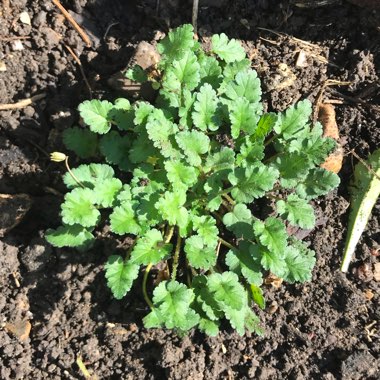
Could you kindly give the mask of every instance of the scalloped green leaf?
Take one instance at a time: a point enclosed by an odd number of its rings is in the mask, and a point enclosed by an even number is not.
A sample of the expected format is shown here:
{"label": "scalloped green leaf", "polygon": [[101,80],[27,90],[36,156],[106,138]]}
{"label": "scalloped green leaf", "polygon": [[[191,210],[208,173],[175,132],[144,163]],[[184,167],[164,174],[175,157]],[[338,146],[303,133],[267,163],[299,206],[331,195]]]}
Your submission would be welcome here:
{"label": "scalloped green leaf", "polygon": [[100,205],[100,206],[105,208],[112,207],[116,199],[117,194],[118,194],[122,187],[122,183],[119,179],[115,178],[108,178],[96,184],[94,190],[95,195],[95,199],[96,204]]}
{"label": "scalloped green leaf", "polygon": [[309,204],[306,200],[299,197],[295,194],[290,194],[285,201],[280,199],[277,203],[277,211],[281,216],[289,221],[291,225],[300,227],[306,229],[310,229],[314,227],[315,223],[315,216],[313,207]]}
{"label": "scalloped green leaf", "polygon": [[304,132],[305,128],[307,128],[307,124],[312,113],[312,106],[309,100],[305,99],[305,100],[299,102],[285,111],[285,113],[281,114],[279,121],[274,127],[275,132],[281,135],[286,140],[296,137]]}
{"label": "scalloped green leaf", "polygon": [[97,151],[98,145],[98,138],[96,134],[86,129],[81,128],[77,127],[68,128],[63,131],[63,142],[67,149],[71,150],[79,157],[84,159],[89,158],[95,156]]}
{"label": "scalloped green leaf", "polygon": [[213,35],[211,40],[212,46],[212,51],[216,54],[223,60],[228,63],[242,60],[245,58],[246,54],[242,46],[237,40],[233,39],[230,40],[224,33],[217,35]]}
{"label": "scalloped green leaf", "polygon": [[184,152],[188,159],[189,164],[193,166],[197,166],[201,165],[202,160],[201,155],[206,154],[209,148],[210,140],[208,136],[200,131],[193,130],[191,131],[183,131],[178,133],[175,138],[179,146]]}
{"label": "scalloped green leaf", "polygon": [[65,200],[61,207],[62,211],[61,210],[62,219],[64,223],[70,225],[79,224],[85,227],[92,227],[96,225],[100,218],[100,213],[95,206],[96,201],[96,197],[95,192],[87,188],[75,188],[70,192],[65,195]]}
{"label": "scalloped green leaf", "polygon": [[208,277],[207,281],[208,289],[213,295],[215,299],[224,311],[228,308],[236,310],[241,310],[244,305],[244,302],[246,295],[245,291],[243,287],[239,282],[238,276],[235,273],[226,271],[221,274],[217,273],[212,274]]}
{"label": "scalloped green leaf", "polygon": [[217,116],[217,109],[218,105],[216,92],[209,83],[205,83],[199,90],[196,96],[196,100],[194,103],[194,110],[192,114],[192,118],[195,126],[199,129],[203,131],[209,130],[214,131],[219,128],[220,121]]}
{"label": "scalloped green leaf", "polygon": [[288,237],[284,223],[278,219],[273,217],[269,217],[263,222],[259,220],[256,220],[253,225],[254,232],[257,237],[262,245],[268,248],[274,255],[278,255],[282,256],[285,248],[287,245],[287,237]]}
{"label": "scalloped green leaf", "polygon": [[187,238],[185,244],[184,251],[186,252],[186,256],[191,266],[197,269],[209,270],[211,268],[216,264],[217,257],[216,252],[216,246],[208,246],[204,241],[202,237],[198,235],[194,235]]}
{"label": "scalloped green leaf", "polygon": [[279,173],[275,168],[268,167],[261,163],[244,168],[238,168],[232,173],[228,174],[228,179],[234,187],[231,192],[232,196],[237,202],[246,203],[252,202],[255,199],[263,196],[266,192],[271,190],[277,180]]}
{"label": "scalloped green leaf", "polygon": [[164,243],[163,237],[160,231],[156,229],[153,229],[148,231],[141,237],[138,240],[132,251],[130,260],[134,263],[147,265],[151,263],[152,265],[158,264],[162,260],[168,257],[172,250],[172,244],[168,244]]}
{"label": "scalloped green leaf", "polygon": [[50,229],[46,230],[45,236],[46,240],[51,244],[56,247],[79,247],[88,245],[94,238],[93,234],[86,228],[78,224],[72,225],[66,225],[58,227],[56,230]]}
{"label": "scalloped green leaf", "polygon": [[85,124],[89,126],[91,131],[100,134],[105,134],[110,130],[111,126],[108,114],[111,109],[113,108],[113,104],[108,101],[104,100],[103,101],[94,99],[92,100],[87,100],[81,103],[78,108],[80,115],[83,120]]}
{"label": "scalloped green leaf", "polygon": [[[93,163],[88,165],[84,164],[78,167],[71,170],[75,177],[82,185],[87,187],[93,189],[97,183],[100,183],[107,179],[114,178],[114,171],[112,167],[108,165],[104,164],[97,164]],[[70,189],[80,187],[80,185],[73,177],[68,171],[63,177],[63,180],[66,186]]]}
{"label": "scalloped green leaf", "polygon": [[115,207],[113,211],[110,216],[110,225],[111,231],[117,234],[122,235],[129,233],[130,234],[138,235],[141,231],[141,227],[139,224],[131,203],[129,202],[122,202],[121,206]]}
{"label": "scalloped green leaf", "polygon": [[185,55],[187,51],[191,50],[194,46],[193,26],[189,24],[185,24],[175,29],[170,31],[166,37],[157,45],[158,52],[162,55],[164,63],[170,63],[174,60],[179,60]]}
{"label": "scalloped green leaf", "polygon": [[122,257],[117,255],[112,255],[114,256],[110,256],[105,266],[105,276],[107,280],[107,284],[112,291],[113,295],[116,299],[121,299],[128,293],[131,288],[134,281],[138,276],[139,270],[139,265],[131,262],[125,262]]}
{"label": "scalloped green leaf", "polygon": [[107,163],[118,165],[121,170],[129,171],[132,169],[132,165],[130,161],[127,153],[131,145],[131,139],[127,136],[121,136],[117,131],[112,131],[101,138],[99,146],[101,153],[105,156]]}
{"label": "scalloped green leaf", "polygon": [[182,228],[184,228],[187,226],[189,218],[188,212],[184,205],[186,201],[186,192],[182,190],[172,192],[166,191],[163,196],[155,205],[156,209],[160,212],[163,218],[168,221],[170,225],[177,225]]}

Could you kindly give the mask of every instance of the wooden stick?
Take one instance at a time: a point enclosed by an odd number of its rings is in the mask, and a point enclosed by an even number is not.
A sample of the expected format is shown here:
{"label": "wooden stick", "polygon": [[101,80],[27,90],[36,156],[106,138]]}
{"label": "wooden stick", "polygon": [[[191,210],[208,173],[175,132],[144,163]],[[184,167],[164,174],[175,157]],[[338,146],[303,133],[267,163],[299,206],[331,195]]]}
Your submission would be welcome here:
{"label": "wooden stick", "polygon": [[2,110],[6,110],[23,108],[37,101],[46,97],[46,93],[40,93],[42,94],[35,95],[30,98],[24,99],[19,101],[15,103],[7,104],[0,104],[0,111]]}
{"label": "wooden stick", "polygon": [[71,47],[65,44],[64,45],[69,52],[72,56],[78,65],[81,72],[82,76],[89,91],[90,97],[92,100],[92,91],[90,85],[83,69],[83,67],[80,60],[76,54],[74,52]]}
{"label": "wooden stick", "polygon": [[9,41],[18,40],[30,39],[32,37],[28,36],[14,36],[10,37],[0,37],[0,41],[4,41],[5,42]]}
{"label": "wooden stick", "polygon": [[91,41],[87,35],[70,14],[62,5],[59,0],[52,0],[53,2],[72,25],[79,34],[88,47],[91,47],[92,45]]}
{"label": "wooden stick", "polygon": [[198,12],[199,0],[193,0],[192,18],[192,22],[194,30],[194,33],[197,34],[197,26]]}

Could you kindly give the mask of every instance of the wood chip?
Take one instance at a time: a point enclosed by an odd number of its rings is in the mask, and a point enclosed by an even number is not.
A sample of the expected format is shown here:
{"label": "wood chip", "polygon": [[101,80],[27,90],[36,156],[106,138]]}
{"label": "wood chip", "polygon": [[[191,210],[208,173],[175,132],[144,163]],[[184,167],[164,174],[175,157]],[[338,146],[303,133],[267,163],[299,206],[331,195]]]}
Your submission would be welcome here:
{"label": "wood chip", "polygon": [[7,70],[6,65],[4,62],[5,61],[0,60],[0,72],[5,72]]}
{"label": "wood chip", "polygon": [[374,293],[369,289],[367,289],[364,294],[366,299],[366,300],[370,301],[374,296]]}
{"label": "wood chip", "polygon": [[281,287],[283,280],[283,279],[278,277],[273,274],[269,274],[264,280],[264,284],[266,285],[270,285],[277,289],[278,289]]}
{"label": "wood chip", "polygon": [[29,337],[31,329],[31,323],[27,320],[23,320],[21,321],[17,321],[13,323],[6,323],[5,325],[5,329],[17,337],[20,341],[24,341]]}

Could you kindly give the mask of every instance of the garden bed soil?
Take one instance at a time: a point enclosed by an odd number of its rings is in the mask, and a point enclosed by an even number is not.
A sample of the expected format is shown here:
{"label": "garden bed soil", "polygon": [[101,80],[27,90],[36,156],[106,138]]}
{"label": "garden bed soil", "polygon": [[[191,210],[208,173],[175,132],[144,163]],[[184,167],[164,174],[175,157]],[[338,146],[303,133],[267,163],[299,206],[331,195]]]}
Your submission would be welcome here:
{"label": "garden bed soil", "polygon": [[[380,285],[374,275],[374,264],[378,262],[380,204],[376,204],[348,275],[339,271],[345,239],[349,204],[348,186],[356,159],[349,153],[352,149],[364,159],[379,145],[380,93],[380,11],[344,3],[310,10],[276,0],[239,0],[231,2],[200,1],[198,32],[200,38],[223,32],[230,37],[241,39],[263,84],[267,110],[282,110],[296,101],[307,97],[316,105],[323,84],[329,79],[350,83],[325,87],[322,100],[336,100],[337,120],[345,153],[339,189],[316,202],[322,221],[305,239],[316,252],[317,260],[312,282],[299,285],[282,284],[279,288],[265,286],[267,305],[265,311],[255,310],[260,316],[265,333],[264,338],[253,335],[239,337],[226,323],[218,337],[209,338],[195,331],[183,338],[163,329],[145,330],[141,319],[147,312],[139,285],[122,301],[115,301],[107,288],[103,272],[104,261],[124,242],[112,240],[106,233],[91,252],[81,253],[73,250],[52,248],[44,239],[44,230],[59,225],[59,207],[64,189],[61,179],[64,166],[49,162],[46,152],[63,150],[61,136],[63,130],[78,122],[77,104],[90,96],[78,65],[64,45],[70,46],[80,59],[94,98],[116,99],[122,92],[108,86],[107,79],[124,68],[139,41],[153,42],[173,27],[191,21],[191,3],[172,0],[161,0],[158,15],[155,1],[81,0],[61,2],[70,10],[92,40],[92,47],[88,48],[77,33],[50,1],[24,0],[2,1],[0,17],[0,103],[11,103],[45,92],[47,97],[24,108],[0,111],[0,194],[26,194],[31,200],[30,208],[17,226],[4,233],[0,243],[0,379],[74,379],[85,378],[76,362],[80,357],[86,368],[99,379],[375,379],[380,377]],[[306,52],[305,64],[297,67],[296,62],[301,50]],[[21,22],[18,15],[25,11],[31,17],[31,24]],[[21,36],[22,51],[10,37]],[[308,47],[292,37],[317,45]],[[79,163],[72,157],[71,166]]]}

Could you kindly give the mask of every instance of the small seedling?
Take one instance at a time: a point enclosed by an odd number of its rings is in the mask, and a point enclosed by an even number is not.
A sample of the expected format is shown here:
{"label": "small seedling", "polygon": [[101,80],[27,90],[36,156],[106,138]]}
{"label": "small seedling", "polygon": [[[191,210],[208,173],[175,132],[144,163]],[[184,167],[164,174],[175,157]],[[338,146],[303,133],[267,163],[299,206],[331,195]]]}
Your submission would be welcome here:
{"label": "small seedling", "polygon": [[[157,46],[162,58],[152,74],[136,66],[126,74],[136,81],[152,81],[159,94],[154,105],[141,101],[132,104],[126,99],[84,101],[78,108],[87,129],[75,127],[64,132],[64,144],[83,159],[95,159],[97,163],[81,165],[63,176],[69,190],[62,205],[62,226],[46,233],[47,241],[58,247],[88,247],[94,239],[93,233],[101,223],[107,223],[112,234],[134,236],[134,243],[124,255],[112,255],[105,266],[106,279],[115,298],[122,299],[129,292],[141,269],[145,269],[143,280],[143,294],[151,310],[144,320],[145,327],[164,327],[184,332],[194,327],[215,336],[224,317],[241,336],[246,330],[260,332],[259,321],[252,308],[254,302],[264,308],[263,277],[270,272],[290,283],[309,281],[315,261],[315,253],[287,232],[287,225],[311,230],[315,223],[314,210],[308,201],[327,193],[338,185],[340,177],[319,167],[336,143],[331,139],[322,137],[322,126],[310,124],[311,104],[307,99],[280,113],[263,113],[260,82],[239,42],[222,34],[212,36],[210,50],[205,52],[194,38],[192,25],[185,25],[172,31]],[[161,263],[171,272],[155,287],[151,301],[147,285],[150,269]]]}

